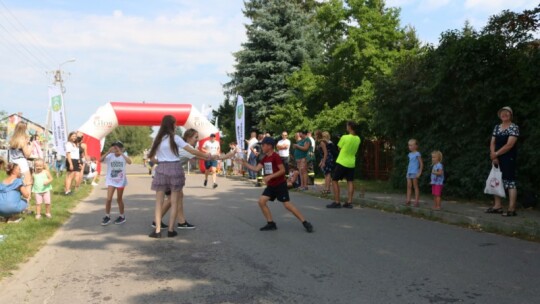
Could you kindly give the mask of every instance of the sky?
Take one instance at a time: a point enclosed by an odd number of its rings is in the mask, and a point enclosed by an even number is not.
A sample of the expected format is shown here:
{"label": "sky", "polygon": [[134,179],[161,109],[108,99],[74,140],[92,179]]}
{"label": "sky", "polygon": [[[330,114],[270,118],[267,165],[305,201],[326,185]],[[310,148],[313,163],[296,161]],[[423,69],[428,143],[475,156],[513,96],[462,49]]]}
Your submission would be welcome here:
{"label": "sky", "polygon": [[[10,114],[22,112],[23,116],[37,123],[45,124],[48,105],[47,87],[54,81],[51,72],[60,68],[64,72],[65,100],[68,130],[76,130],[101,106],[111,101],[170,103],[192,104],[200,110],[204,104],[217,109],[224,99],[222,85],[229,80],[227,74],[234,71],[234,52],[239,50],[246,38],[244,25],[249,21],[242,14],[243,0],[92,0],[0,0],[0,109]],[[441,33],[447,30],[460,29],[467,19],[477,30],[484,26],[489,16],[506,9],[518,11],[535,7],[539,0],[387,0],[387,6],[401,7],[401,25],[412,25],[423,42],[436,44]]]}

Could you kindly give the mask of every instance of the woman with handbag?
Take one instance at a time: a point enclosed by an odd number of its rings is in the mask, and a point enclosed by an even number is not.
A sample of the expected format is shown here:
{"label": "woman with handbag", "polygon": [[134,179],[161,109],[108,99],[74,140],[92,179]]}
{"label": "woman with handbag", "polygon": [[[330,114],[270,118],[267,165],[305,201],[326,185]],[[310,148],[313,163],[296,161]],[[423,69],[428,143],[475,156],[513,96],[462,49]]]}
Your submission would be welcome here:
{"label": "woman with handbag", "polygon": [[516,207],[517,194],[516,183],[516,166],[517,150],[516,143],[519,136],[519,127],[512,122],[513,116],[513,112],[510,107],[506,106],[498,110],[498,116],[502,122],[494,127],[490,144],[490,157],[494,166],[498,166],[502,173],[502,179],[505,189],[508,190],[509,202],[509,207],[505,213],[503,210],[500,196],[494,196],[494,205],[486,210],[486,213],[502,214],[504,216],[517,216],[515,211]]}

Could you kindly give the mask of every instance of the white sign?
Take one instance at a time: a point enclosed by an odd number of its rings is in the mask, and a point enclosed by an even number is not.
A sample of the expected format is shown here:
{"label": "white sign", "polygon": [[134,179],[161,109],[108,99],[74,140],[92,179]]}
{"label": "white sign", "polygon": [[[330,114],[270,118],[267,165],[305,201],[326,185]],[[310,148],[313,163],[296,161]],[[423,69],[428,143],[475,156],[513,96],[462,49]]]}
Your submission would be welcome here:
{"label": "white sign", "polygon": [[59,87],[50,85],[48,90],[49,96],[49,104],[51,111],[51,116],[52,126],[54,145],[58,154],[65,156],[65,144],[67,140],[67,128],[65,116],[65,110],[63,98],[62,93]]}
{"label": "white sign", "polygon": [[239,147],[244,147],[245,133],[245,111],[244,102],[242,96],[238,96],[236,108],[235,113],[235,121],[236,137],[237,143]]}

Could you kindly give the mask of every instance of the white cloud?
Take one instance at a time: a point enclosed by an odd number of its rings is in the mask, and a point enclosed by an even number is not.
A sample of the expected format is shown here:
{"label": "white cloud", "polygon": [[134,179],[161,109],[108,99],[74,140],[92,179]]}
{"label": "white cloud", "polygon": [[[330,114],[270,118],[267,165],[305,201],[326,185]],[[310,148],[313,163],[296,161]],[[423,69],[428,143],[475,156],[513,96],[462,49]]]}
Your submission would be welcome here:
{"label": "white cloud", "polygon": [[537,0],[482,0],[465,0],[464,5],[466,9],[469,9],[481,11],[491,14],[495,14],[501,11],[506,9],[513,10],[518,10],[526,8],[535,8],[538,4]]}
{"label": "white cloud", "polygon": [[418,4],[418,9],[425,11],[431,11],[439,9],[446,6],[450,3],[450,0],[420,0]]}
{"label": "white cloud", "polygon": [[406,7],[415,6],[418,10],[423,11],[429,11],[436,10],[449,4],[451,0],[387,0],[386,3],[388,7]]}
{"label": "white cloud", "polygon": [[[244,25],[245,21],[240,8],[228,13],[198,9],[192,1],[188,9],[155,13],[153,16],[134,14],[122,9],[111,10],[108,14],[89,14],[73,11],[49,10],[11,10],[41,42],[41,46],[58,61],[49,65],[51,70],[56,68],[59,62],[75,57],[78,61],[62,66],[72,74],[64,80],[67,88],[66,101],[69,106],[67,115],[71,129],[81,124],[100,106],[112,100],[211,104],[215,109],[223,99],[221,84],[227,81],[226,72],[232,72],[234,60],[232,53],[240,49],[240,44],[245,40]],[[0,69],[11,72],[0,74],[0,96],[1,110],[15,112],[23,110],[30,119],[42,120],[45,115],[47,85],[52,81],[52,77],[46,78],[40,73],[41,67],[33,66],[0,43]],[[4,102],[18,98],[18,105]],[[23,102],[26,108],[21,108]]]}
{"label": "white cloud", "polygon": [[389,7],[401,7],[406,6],[414,2],[416,0],[387,0],[386,2],[386,6]]}

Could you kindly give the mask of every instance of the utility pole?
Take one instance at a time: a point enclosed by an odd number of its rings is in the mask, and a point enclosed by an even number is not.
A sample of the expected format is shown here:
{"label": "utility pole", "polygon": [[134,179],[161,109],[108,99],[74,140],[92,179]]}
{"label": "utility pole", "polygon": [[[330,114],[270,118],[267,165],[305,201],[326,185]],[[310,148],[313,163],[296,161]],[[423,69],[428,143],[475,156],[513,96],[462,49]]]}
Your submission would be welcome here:
{"label": "utility pole", "polygon": [[[76,59],[72,58],[59,64],[57,70],[51,72],[54,76],[54,80],[52,84],[59,89],[60,93],[59,100],[55,104],[56,108],[51,109],[52,105],[52,101],[50,99],[47,109],[47,114],[45,126],[48,131],[56,122],[56,125],[53,129],[53,137],[55,138],[56,148],[59,149],[58,152],[64,151],[63,146],[65,142],[67,136],[66,132],[67,128],[67,124],[65,116],[65,105],[63,99],[63,95],[66,91],[65,86],[64,88],[63,83],[62,74],[63,76],[62,65],[70,62],[74,62]],[[60,126],[62,127],[57,128],[56,126]],[[51,88],[49,88],[50,93]]]}
{"label": "utility pole", "polygon": [[62,65],[66,64],[67,63],[76,61],[77,60],[73,58],[71,59],[66,61],[62,63],[60,63],[57,70],[53,71],[54,75],[54,80],[53,84],[59,86],[61,90],[62,93],[65,93],[66,90],[64,86],[63,85],[63,81],[62,76],[63,72],[61,69]]}

